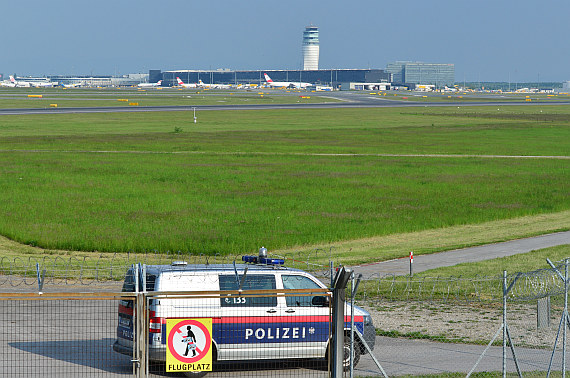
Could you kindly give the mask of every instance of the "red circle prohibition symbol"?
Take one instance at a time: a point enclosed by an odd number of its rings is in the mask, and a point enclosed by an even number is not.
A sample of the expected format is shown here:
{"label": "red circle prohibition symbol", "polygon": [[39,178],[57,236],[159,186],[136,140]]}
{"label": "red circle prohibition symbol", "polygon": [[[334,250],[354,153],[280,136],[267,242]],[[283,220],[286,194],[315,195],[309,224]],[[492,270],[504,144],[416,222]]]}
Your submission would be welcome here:
{"label": "red circle prohibition symbol", "polygon": [[[201,323],[195,320],[185,320],[181,322],[176,324],[171,330],[169,334],[167,343],[170,353],[178,360],[185,363],[193,363],[198,361],[203,358],[208,352],[211,346],[211,336],[208,331],[206,327]],[[202,331],[205,336],[206,344],[204,348],[198,356],[192,357],[184,357],[177,353],[173,346],[173,338],[180,328],[187,325],[196,326]]]}

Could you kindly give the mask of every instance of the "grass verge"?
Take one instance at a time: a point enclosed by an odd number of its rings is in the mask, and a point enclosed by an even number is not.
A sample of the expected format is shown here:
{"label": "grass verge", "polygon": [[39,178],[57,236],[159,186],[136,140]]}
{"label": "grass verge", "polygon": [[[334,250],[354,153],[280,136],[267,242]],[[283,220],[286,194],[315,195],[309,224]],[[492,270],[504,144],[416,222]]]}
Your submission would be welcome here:
{"label": "grass verge", "polygon": [[[570,210],[549,214],[534,215],[468,225],[462,225],[416,232],[404,233],[325,244],[317,244],[309,246],[301,246],[273,251],[273,253],[293,258],[299,259],[303,256],[311,256],[311,262],[327,264],[329,256],[327,252],[331,251],[334,260],[346,265],[355,265],[398,258],[408,256],[411,250],[416,255],[432,253],[511,240],[570,229]],[[452,268],[442,268],[442,275],[451,275]],[[314,253],[318,250],[325,251],[320,253]]]}

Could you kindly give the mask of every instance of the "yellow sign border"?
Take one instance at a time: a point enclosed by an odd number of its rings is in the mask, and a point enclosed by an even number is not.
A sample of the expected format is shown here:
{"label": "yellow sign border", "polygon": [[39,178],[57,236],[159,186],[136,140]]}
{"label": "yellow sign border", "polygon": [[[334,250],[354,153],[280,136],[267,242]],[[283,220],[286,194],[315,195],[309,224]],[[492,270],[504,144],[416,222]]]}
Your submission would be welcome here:
{"label": "yellow sign border", "polygon": [[[212,371],[212,318],[168,318],[166,321],[166,372],[189,372]],[[199,356],[195,359],[182,357],[173,352],[173,342],[174,330],[178,329],[186,324],[190,324],[198,327],[206,335],[207,349],[203,356]]]}

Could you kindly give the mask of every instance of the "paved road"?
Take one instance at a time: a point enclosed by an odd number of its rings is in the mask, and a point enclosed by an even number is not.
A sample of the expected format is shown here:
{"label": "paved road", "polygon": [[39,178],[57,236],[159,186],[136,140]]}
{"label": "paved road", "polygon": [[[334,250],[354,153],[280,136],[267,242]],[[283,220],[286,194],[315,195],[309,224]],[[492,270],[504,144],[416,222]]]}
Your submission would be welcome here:
{"label": "paved road", "polygon": [[[417,273],[436,268],[456,265],[461,263],[482,261],[524,253],[539,249],[551,247],[566,244],[570,244],[570,231],[556,233],[509,241],[507,242],[483,245],[478,247],[465,248],[449,251],[418,256],[414,256],[414,260],[413,271]],[[410,273],[410,262],[408,257],[404,258],[357,266],[352,267],[356,273],[361,273],[366,277],[374,274],[381,275],[389,274],[404,275]]]}
{"label": "paved road", "polygon": [[[566,231],[534,237],[480,246],[449,251],[425,255],[414,256],[413,272],[420,272],[436,268],[456,265],[461,263],[481,261],[523,253],[554,246],[566,244],[570,244],[570,231]],[[409,273],[409,257],[376,263],[363,265],[352,267],[356,273],[361,273],[366,277],[375,274],[382,276],[388,274],[404,275]]]}

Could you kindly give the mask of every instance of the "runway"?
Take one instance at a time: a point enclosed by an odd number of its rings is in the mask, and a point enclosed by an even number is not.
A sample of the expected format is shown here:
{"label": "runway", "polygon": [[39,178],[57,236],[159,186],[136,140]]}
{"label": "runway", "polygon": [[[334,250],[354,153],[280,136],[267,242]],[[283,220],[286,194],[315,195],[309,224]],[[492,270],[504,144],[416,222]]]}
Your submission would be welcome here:
{"label": "runway", "polygon": [[323,103],[263,104],[239,105],[189,105],[167,106],[122,106],[88,107],[27,108],[12,108],[0,109],[0,115],[61,114],[102,113],[137,112],[160,112],[183,111],[207,111],[250,110],[327,109],[360,108],[385,108],[408,107],[414,108],[427,107],[463,107],[486,106],[537,106],[570,105],[570,103],[561,101],[545,102],[480,101],[457,102],[413,102],[365,94],[349,92],[345,93],[340,92],[326,97],[335,98],[340,102]]}

